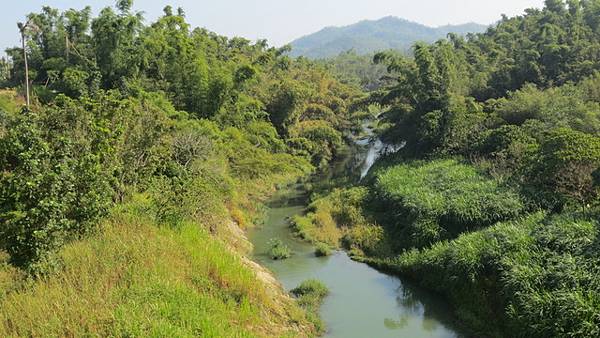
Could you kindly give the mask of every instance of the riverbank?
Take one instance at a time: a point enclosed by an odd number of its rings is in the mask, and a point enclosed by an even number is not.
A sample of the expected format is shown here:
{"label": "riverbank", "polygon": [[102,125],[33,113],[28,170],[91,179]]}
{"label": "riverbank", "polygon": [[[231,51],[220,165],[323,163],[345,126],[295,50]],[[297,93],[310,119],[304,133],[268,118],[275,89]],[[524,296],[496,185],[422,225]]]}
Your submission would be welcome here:
{"label": "riverbank", "polygon": [[[514,190],[468,162],[455,159],[440,159],[427,161],[389,161],[387,166],[382,164],[366,185],[341,188],[311,202],[308,215],[299,217],[303,222],[303,233],[316,234],[312,241],[324,240],[317,236],[325,218],[338,233],[334,238],[357,259],[384,271],[407,278],[450,302],[460,326],[474,337],[522,337],[541,336],[556,337],[558,328],[591,333],[582,336],[596,336],[597,327],[585,324],[596,320],[594,285],[597,257],[595,248],[598,242],[598,210],[564,212],[560,214],[542,212],[526,213],[521,198]],[[558,315],[557,309],[577,312],[566,316]],[[573,321],[572,318],[590,318],[586,321]],[[552,325],[546,317],[554,317]]]}
{"label": "riverbank", "polygon": [[102,224],[99,233],[84,240],[74,242],[64,247],[58,254],[62,262],[60,271],[36,280],[30,279],[16,269],[12,269],[0,259],[0,336],[83,336],[91,334],[102,336],[217,336],[222,337],[245,336],[263,337],[286,336],[313,336],[314,328],[296,302],[286,295],[265,270],[249,261],[224,237],[211,234],[197,223],[185,222],[174,228],[155,223],[146,212],[147,200],[141,197],[119,207]]}
{"label": "riverbank", "polygon": [[[290,227],[290,220],[305,215],[309,199],[303,185],[296,184],[278,191],[267,203],[267,213],[262,225],[249,230],[248,236],[254,246],[254,260],[271,270],[287,291],[294,288],[307,279],[319,279],[330,289],[330,295],[326,297],[320,311],[321,317],[326,327],[326,337],[395,337],[402,335],[413,337],[464,337],[454,326],[450,309],[440,298],[404,280],[384,274],[365,264],[353,260],[343,251],[336,251],[329,257],[316,257],[314,245],[296,235]],[[339,175],[356,177],[358,180],[359,175],[348,174],[347,169],[360,170],[362,163],[352,163],[356,157],[350,152],[347,158],[343,158],[332,164],[332,170],[323,175],[316,176],[310,187],[326,186]],[[283,242],[292,251],[292,256],[285,260],[272,260],[269,254],[269,242],[274,238]],[[364,161],[364,156],[358,156],[359,161]]]}

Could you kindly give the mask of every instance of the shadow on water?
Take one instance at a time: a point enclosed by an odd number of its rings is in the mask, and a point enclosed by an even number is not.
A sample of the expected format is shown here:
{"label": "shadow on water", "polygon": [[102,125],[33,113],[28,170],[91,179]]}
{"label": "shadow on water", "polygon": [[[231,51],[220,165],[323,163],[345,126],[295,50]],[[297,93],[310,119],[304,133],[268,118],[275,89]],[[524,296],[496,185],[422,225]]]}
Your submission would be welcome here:
{"label": "shadow on water", "polygon": [[308,201],[308,197],[304,191],[302,191],[300,185],[298,185],[288,189],[293,191],[297,191],[297,193],[290,193],[285,196],[285,198],[278,198],[267,201],[266,206],[269,208],[275,208],[298,207],[305,207]]}

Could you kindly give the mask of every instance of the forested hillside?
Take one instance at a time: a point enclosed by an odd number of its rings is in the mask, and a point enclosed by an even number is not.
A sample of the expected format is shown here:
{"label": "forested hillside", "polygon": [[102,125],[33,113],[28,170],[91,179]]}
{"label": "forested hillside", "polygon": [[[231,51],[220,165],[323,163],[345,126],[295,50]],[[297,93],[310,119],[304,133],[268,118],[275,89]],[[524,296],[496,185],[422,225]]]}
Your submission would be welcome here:
{"label": "forested hillside", "polygon": [[15,47],[7,51],[13,64],[4,78],[0,109],[0,336],[309,336],[317,333],[318,327],[263,269],[245,258],[250,249],[242,231],[261,217],[260,204],[276,185],[287,184],[326,164],[344,147],[343,133],[359,123],[349,114],[349,104],[361,90],[338,82],[321,66],[286,56],[287,50],[269,47],[265,41],[252,42],[239,38],[228,38],[187,25],[184,10],[165,7],[163,17],[145,25],[142,14],[132,11],[132,0],[118,0],[115,8],[103,8],[96,17],[90,9],[59,11],[49,7],[29,15],[19,27],[24,33],[32,103],[25,108],[25,61],[23,49]]}
{"label": "forested hillside", "polygon": [[546,0],[544,8],[527,10],[524,16],[503,19],[487,32],[466,37],[452,35],[433,44],[418,43],[414,47],[414,58],[379,52],[373,62],[385,65],[394,82],[372,93],[367,103],[379,105],[382,111],[377,127],[383,139],[390,144],[405,144],[401,151],[383,157],[362,184],[337,190],[327,196],[315,196],[309,215],[295,220],[297,230],[307,238],[345,247],[359,259],[365,260],[386,270],[410,277],[424,286],[446,296],[454,305],[459,320],[476,336],[503,337],[595,337],[600,335],[600,259],[599,253],[600,205],[600,1]]}
{"label": "forested hillside", "polygon": [[447,34],[452,33],[464,35],[486,31],[487,26],[473,23],[458,25],[449,25],[434,28],[392,16],[376,20],[365,20],[345,27],[327,27],[318,32],[303,37],[291,42],[292,49],[291,56],[303,56],[313,59],[322,59],[336,56],[341,53],[352,50],[361,55],[392,49],[407,53],[413,44],[419,41],[431,43],[439,39],[445,38]]}

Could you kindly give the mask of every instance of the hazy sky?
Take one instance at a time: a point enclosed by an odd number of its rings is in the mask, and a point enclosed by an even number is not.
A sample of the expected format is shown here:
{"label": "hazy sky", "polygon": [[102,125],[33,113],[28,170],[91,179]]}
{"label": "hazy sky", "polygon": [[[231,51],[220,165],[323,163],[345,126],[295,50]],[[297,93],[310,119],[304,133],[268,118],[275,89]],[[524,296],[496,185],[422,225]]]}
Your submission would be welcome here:
{"label": "hazy sky", "polygon": [[[133,2],[136,9],[144,11],[147,20],[151,20],[162,14],[162,9],[167,4],[185,9],[188,21],[194,26],[202,26],[223,35],[232,36],[242,36],[252,40],[265,37],[272,44],[279,46],[301,36],[315,32],[326,26],[335,26],[351,24],[364,19],[376,19],[391,15],[432,26],[470,22],[489,24],[498,20],[501,14],[513,15],[522,14],[524,9],[543,6],[543,0],[346,0],[162,0],[138,0]],[[73,8],[80,9],[89,4],[97,12],[100,8],[116,3],[112,0],[82,0],[78,1],[58,0],[7,0],[0,12],[0,49],[19,43],[16,22],[32,11],[39,11],[43,4],[62,9]]]}

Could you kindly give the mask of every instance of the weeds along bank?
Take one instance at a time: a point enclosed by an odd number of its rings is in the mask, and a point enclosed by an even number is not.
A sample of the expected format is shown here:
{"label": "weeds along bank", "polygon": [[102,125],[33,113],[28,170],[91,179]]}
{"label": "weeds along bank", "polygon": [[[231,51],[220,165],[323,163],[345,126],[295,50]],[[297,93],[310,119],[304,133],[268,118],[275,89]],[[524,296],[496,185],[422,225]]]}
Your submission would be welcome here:
{"label": "weeds along bank", "polygon": [[4,336],[83,336],[91,334],[102,336],[213,336],[217,337],[306,336],[314,332],[312,324],[306,319],[305,314],[291,298],[284,295],[278,284],[269,284],[258,278],[252,267],[244,261],[242,254],[230,248],[224,241],[194,222],[182,222],[173,228],[158,224],[147,214],[149,200],[141,197],[118,208],[101,225],[97,233],[82,240],[69,243],[57,253],[62,265],[56,272],[35,281],[27,280],[23,273],[4,262],[1,272],[2,290],[0,301],[2,308],[0,332]]}
{"label": "weeds along bank", "polygon": [[[475,167],[449,159],[396,165],[378,172],[370,185],[339,189],[313,201],[308,214],[294,219],[294,226],[299,235],[318,243],[322,242],[348,250],[354,259],[365,261],[383,270],[409,277],[422,285],[447,297],[454,306],[457,319],[475,335],[490,337],[534,337],[540,335],[550,337],[589,337],[597,335],[599,306],[598,247],[599,209],[592,206],[583,212],[576,206],[557,213],[527,208],[527,201],[512,189],[482,173],[478,174]],[[399,174],[410,181],[402,179],[403,184],[398,186]],[[422,176],[426,181],[417,180],[415,176]],[[435,180],[444,177],[444,183]]]}
{"label": "weeds along bank", "polygon": [[477,337],[594,337],[600,335],[600,289],[598,245],[600,194],[600,78],[597,73],[600,60],[597,54],[586,52],[600,45],[598,25],[599,1],[546,1],[544,9],[528,10],[524,16],[503,19],[488,31],[463,38],[454,36],[431,45],[416,44],[412,58],[381,52],[373,60],[386,65],[393,82],[373,93],[367,102],[378,102],[384,111],[377,129],[385,143],[406,145],[402,150],[379,161],[360,185],[342,187],[328,194],[314,196],[308,215],[294,219],[295,230],[303,237],[348,249],[356,259],[364,260],[383,269],[410,277],[426,287],[446,296],[454,305],[457,319]]}
{"label": "weeds along bank", "polygon": [[2,85],[11,88],[0,93],[0,249],[2,256],[0,274],[1,336],[119,335],[162,336],[310,336],[318,332],[304,310],[281,291],[269,274],[245,258],[249,248],[242,231],[261,217],[261,202],[279,185],[288,184],[328,163],[344,147],[343,134],[356,127],[350,104],[361,92],[338,82],[321,67],[306,60],[286,57],[285,50],[270,47],[263,41],[254,43],[238,38],[229,39],[201,29],[193,29],[185,22],[183,10],[166,7],[163,16],[150,25],[143,24],[141,13],[131,11],[131,1],[118,1],[115,8],[105,8],[94,18],[91,9],[60,11],[47,7],[28,17],[40,30],[26,32],[34,104],[28,109],[22,108],[20,84],[24,82],[22,51],[18,47],[9,51],[14,66]]}

